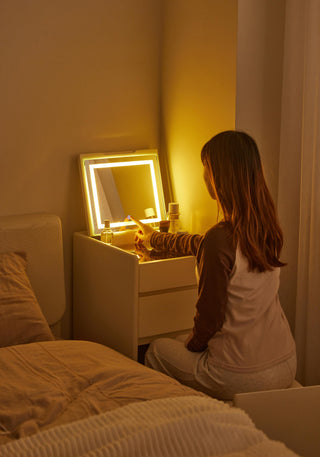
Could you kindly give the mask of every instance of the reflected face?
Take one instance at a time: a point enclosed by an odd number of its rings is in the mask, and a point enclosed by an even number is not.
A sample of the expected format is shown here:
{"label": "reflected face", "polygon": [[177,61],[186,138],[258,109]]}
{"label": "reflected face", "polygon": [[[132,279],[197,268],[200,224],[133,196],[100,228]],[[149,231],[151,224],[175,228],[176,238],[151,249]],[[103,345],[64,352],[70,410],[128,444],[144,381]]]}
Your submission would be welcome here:
{"label": "reflected face", "polygon": [[212,199],[216,200],[216,196],[215,193],[214,188],[211,181],[210,176],[209,170],[207,165],[204,165],[204,170],[203,175],[206,186],[210,196],[211,196]]}

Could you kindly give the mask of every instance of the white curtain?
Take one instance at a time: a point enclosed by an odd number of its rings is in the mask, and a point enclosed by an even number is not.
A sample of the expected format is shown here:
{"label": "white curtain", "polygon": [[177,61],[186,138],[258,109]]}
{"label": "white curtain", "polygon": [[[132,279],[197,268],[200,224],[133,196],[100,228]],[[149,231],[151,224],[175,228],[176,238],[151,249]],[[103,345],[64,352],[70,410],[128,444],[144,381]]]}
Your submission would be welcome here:
{"label": "white curtain", "polygon": [[284,49],[283,87],[279,173],[279,191],[278,206],[280,219],[284,230],[286,246],[284,252],[288,265],[283,271],[282,282],[285,282],[282,291],[284,305],[294,313],[291,322],[295,335],[298,358],[298,379],[305,385],[320,384],[320,0],[286,0],[286,15]]}

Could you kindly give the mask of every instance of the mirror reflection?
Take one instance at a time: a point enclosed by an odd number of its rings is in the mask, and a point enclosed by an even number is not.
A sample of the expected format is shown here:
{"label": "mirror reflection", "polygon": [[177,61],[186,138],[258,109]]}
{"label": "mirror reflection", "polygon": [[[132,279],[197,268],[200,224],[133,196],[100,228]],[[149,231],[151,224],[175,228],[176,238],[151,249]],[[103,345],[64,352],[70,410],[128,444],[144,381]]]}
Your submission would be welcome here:
{"label": "mirror reflection", "polygon": [[127,219],[130,214],[143,221],[152,223],[157,222],[164,218],[165,212],[162,186],[157,153],[153,152],[144,152],[112,155],[106,154],[90,155],[80,155],[80,161],[82,178],[87,210],[87,216],[90,235],[96,235],[100,233],[104,225],[104,219],[110,219],[112,228],[126,227],[134,224]]}
{"label": "mirror reflection", "polygon": [[95,169],[95,178],[97,186],[97,193],[98,205],[100,209],[100,222],[102,225],[105,219],[109,219],[112,221],[124,221],[128,214],[134,214],[139,219],[146,219],[145,208],[155,208],[156,204],[154,196],[150,169],[150,165],[143,164],[141,165],[101,168]]}

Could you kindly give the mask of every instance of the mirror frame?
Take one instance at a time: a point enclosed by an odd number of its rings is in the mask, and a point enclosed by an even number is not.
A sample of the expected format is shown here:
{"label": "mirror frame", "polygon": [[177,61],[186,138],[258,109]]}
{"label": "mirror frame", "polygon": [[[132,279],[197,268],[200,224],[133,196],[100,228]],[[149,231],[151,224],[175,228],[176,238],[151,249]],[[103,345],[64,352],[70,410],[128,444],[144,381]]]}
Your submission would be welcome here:
{"label": "mirror frame", "polygon": [[[109,168],[123,166],[149,165],[153,187],[153,194],[155,202],[155,207],[156,217],[149,219],[140,219],[145,223],[157,223],[161,220],[166,218],[166,211],[160,169],[157,150],[152,149],[150,150],[141,150],[118,152],[96,153],[80,154],[79,160],[82,189],[85,205],[87,225],[88,232],[90,236],[99,236],[103,227],[103,223],[101,223],[101,218],[94,173],[94,168]],[[110,225],[113,230],[134,228],[135,223],[131,221],[111,221]]]}

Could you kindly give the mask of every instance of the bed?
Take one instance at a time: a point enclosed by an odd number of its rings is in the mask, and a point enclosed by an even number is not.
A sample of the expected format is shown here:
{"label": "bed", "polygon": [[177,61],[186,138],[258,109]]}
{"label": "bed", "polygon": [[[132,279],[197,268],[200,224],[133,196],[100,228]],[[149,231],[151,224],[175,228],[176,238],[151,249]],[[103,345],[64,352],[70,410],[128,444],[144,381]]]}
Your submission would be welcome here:
{"label": "bed", "polygon": [[65,310],[65,291],[61,223],[57,216],[48,214],[25,215],[0,217],[0,380],[0,457],[95,456],[144,456],[148,457],[159,456],[264,456],[293,457],[297,455],[280,442],[271,440],[261,431],[257,429],[247,414],[240,409],[202,394],[144,366],[105,346],[89,341],[64,340],[55,336],[57,326]]}

